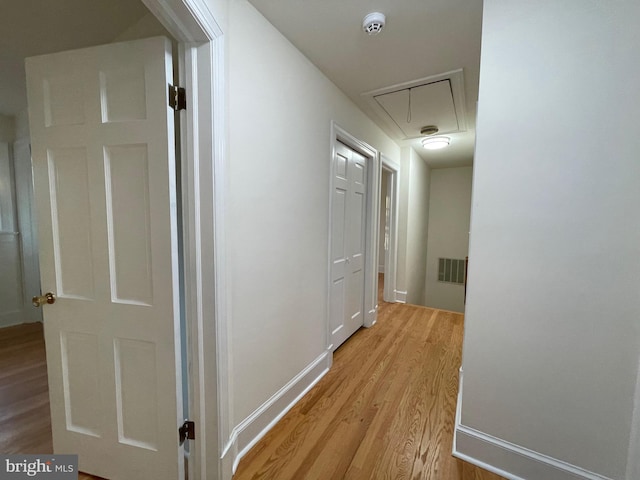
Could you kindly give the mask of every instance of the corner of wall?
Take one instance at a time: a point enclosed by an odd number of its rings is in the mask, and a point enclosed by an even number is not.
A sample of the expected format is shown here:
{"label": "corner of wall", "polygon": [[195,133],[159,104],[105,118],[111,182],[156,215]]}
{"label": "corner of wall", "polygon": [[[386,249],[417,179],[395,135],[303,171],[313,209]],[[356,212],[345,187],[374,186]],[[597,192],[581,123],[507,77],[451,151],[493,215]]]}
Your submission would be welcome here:
{"label": "corner of wall", "polygon": [[408,302],[413,304],[424,305],[424,298],[427,256],[427,233],[429,210],[430,173],[425,162],[412,147],[408,147],[408,153],[409,173],[406,185],[408,190],[406,236],[406,280],[405,287]]}
{"label": "corner of wall", "polygon": [[243,456],[297,403],[328,371],[332,363],[332,352],[326,350],[270,398],[234,428],[221,456],[222,470],[222,478],[226,480],[236,472],[239,463]]}
{"label": "corner of wall", "polygon": [[[410,163],[411,147],[401,147],[399,178],[398,210],[397,261],[397,272],[396,276],[397,280],[397,289],[396,293],[403,294],[406,300],[407,286],[407,225],[408,213],[409,183]],[[398,298],[399,302],[403,301]]]}

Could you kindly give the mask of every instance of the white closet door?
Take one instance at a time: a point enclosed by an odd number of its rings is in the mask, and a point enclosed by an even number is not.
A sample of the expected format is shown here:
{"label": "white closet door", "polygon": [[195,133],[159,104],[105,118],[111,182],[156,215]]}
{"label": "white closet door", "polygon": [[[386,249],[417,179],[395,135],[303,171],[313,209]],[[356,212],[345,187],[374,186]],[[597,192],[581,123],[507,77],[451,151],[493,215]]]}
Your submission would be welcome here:
{"label": "white closet door", "polygon": [[331,292],[330,319],[331,341],[334,350],[364,324],[364,288],[367,168],[366,158],[342,143],[337,143],[334,157],[333,173],[331,244]]}

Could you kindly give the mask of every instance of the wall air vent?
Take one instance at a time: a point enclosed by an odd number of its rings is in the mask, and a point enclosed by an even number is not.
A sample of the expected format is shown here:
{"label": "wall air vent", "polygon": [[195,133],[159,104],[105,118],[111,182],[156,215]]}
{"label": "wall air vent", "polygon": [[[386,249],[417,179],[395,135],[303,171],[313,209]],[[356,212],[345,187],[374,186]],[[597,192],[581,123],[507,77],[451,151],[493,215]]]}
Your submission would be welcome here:
{"label": "wall air vent", "polygon": [[465,259],[460,259],[438,258],[438,281],[440,282],[464,285],[465,271]]}

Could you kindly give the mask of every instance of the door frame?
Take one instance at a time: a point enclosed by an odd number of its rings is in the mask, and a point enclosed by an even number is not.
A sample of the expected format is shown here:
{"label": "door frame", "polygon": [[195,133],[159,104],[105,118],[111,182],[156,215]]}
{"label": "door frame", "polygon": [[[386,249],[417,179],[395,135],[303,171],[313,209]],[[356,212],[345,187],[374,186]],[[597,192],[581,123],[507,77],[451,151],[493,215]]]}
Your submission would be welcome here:
{"label": "door frame", "polygon": [[225,36],[206,0],[140,0],[177,41],[179,47],[180,85],[187,89],[187,109],[180,112],[180,125],[182,172],[182,210],[184,250],[182,257],[185,289],[184,298],[187,334],[187,352],[190,419],[196,423],[197,439],[189,453],[189,468],[190,480],[203,480],[211,478],[231,479],[231,468],[223,465],[220,459],[223,442],[230,437],[231,425],[230,353],[227,314],[228,307],[227,272],[225,257],[226,152],[225,73]]}
{"label": "door frame", "polygon": [[180,112],[182,175],[182,209],[184,249],[183,259],[185,293],[183,298],[186,320],[190,419],[196,423],[197,439],[189,453],[189,472],[193,480],[202,480],[210,478],[231,478],[231,469],[223,468],[221,460],[221,447],[231,431],[231,407],[227,318],[227,300],[224,226],[226,162],[225,65],[225,39],[223,31],[205,0],[141,0],[145,5],[179,43],[180,83],[187,90],[187,109]]}
{"label": "door frame", "polygon": [[40,294],[40,275],[38,257],[37,224],[33,193],[30,142],[30,137],[13,140],[12,156],[18,228],[20,239],[20,262],[22,270],[23,301],[24,307],[23,316],[29,322],[43,322],[42,309],[32,308],[31,297],[35,294]]}
{"label": "door frame", "polygon": [[336,148],[338,142],[342,143],[364,156],[368,164],[367,181],[365,244],[364,287],[364,320],[363,325],[368,328],[373,326],[377,319],[377,257],[379,220],[378,209],[380,202],[380,156],[377,150],[360,140],[332,121],[331,125],[330,162],[330,187],[329,204],[327,281],[326,332],[325,344],[332,364],[333,348],[331,341],[331,320],[330,316],[332,300],[331,295],[331,255],[333,211],[333,202],[334,176]]}
{"label": "door frame", "polygon": [[[391,203],[390,207],[389,230],[389,248],[385,252],[385,263],[384,282],[383,301],[391,303],[396,303],[397,266],[398,230],[399,181],[399,175],[400,165],[381,153],[380,178],[382,178],[382,169],[388,173],[388,193]],[[376,292],[378,278],[376,276]]]}

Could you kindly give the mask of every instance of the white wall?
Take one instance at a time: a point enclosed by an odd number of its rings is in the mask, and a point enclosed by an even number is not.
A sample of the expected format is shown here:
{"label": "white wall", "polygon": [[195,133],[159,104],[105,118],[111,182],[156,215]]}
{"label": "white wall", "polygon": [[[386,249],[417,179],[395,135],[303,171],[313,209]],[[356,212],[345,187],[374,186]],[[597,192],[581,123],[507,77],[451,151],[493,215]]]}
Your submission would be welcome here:
{"label": "white wall", "polygon": [[0,327],[22,323],[23,299],[21,259],[20,254],[20,239],[16,212],[14,171],[12,149],[13,138],[15,130],[13,117],[0,115]]}
{"label": "white wall", "polygon": [[429,208],[429,219],[425,294],[424,305],[431,307],[460,312],[464,312],[464,286],[455,284],[438,282],[438,258],[464,259],[468,253],[471,200],[472,167],[431,169]]}
{"label": "white wall", "polygon": [[[635,133],[640,103],[640,62],[636,61],[640,45],[637,21],[640,16],[640,2],[586,2],[582,0],[524,2],[485,0],[470,250],[473,265],[470,269],[464,348],[464,376],[461,425],[613,479],[625,478],[640,341],[640,160],[640,136]],[[505,451],[493,463],[499,466],[505,458]],[[490,454],[490,445],[475,452]],[[629,457],[638,460],[639,451]]]}
{"label": "white wall", "polygon": [[11,152],[11,142],[0,141],[0,231],[5,232],[17,232],[17,225],[15,211],[14,182],[13,179],[13,164]]}
{"label": "white wall", "polygon": [[[17,231],[17,224],[15,216],[16,207],[15,202],[13,172],[13,163],[11,151],[11,147],[13,140],[13,121],[11,117],[7,117],[0,115],[0,231],[9,232],[13,232]],[[7,118],[12,122],[6,122]]]}
{"label": "white wall", "polygon": [[121,32],[113,39],[113,43],[136,40],[158,36],[165,36],[171,40],[172,48],[172,57],[174,78],[174,82],[178,84],[179,73],[178,68],[179,64],[178,57],[179,55],[177,42],[168,31],[153,14],[149,12],[125,30]]}
{"label": "white wall", "polygon": [[17,117],[0,116],[0,273],[0,326],[4,326],[41,320],[41,312],[32,307],[30,297],[39,293],[39,272],[37,262],[37,243],[33,236],[33,226],[31,221],[32,195],[31,164],[28,135],[28,123],[25,112],[21,112]]}
{"label": "white wall", "polygon": [[397,248],[396,296],[397,300],[402,302],[406,302],[408,284],[407,277],[407,231],[409,204],[409,187],[411,156],[411,147],[403,147],[401,150],[401,158],[399,176],[398,199],[398,219]]}
{"label": "white wall", "polygon": [[30,134],[29,123],[28,112],[26,109],[17,113],[14,119],[15,133],[14,139],[17,140],[26,139],[30,139]]}
{"label": "white wall", "polygon": [[385,238],[386,216],[386,203],[387,191],[389,175],[387,171],[383,169],[381,177],[381,190],[379,210],[379,224],[380,228],[378,233],[379,237],[378,252],[378,270],[381,274],[384,272],[385,260]]}
{"label": "white wall", "polygon": [[233,405],[234,425],[238,424],[325,351],[326,331],[330,157],[330,123],[333,119],[344,129],[397,161],[400,149],[245,0],[230,1],[228,14],[229,166],[228,227],[229,265],[231,278]]}
{"label": "white wall", "polygon": [[[128,41],[157,36],[165,36],[172,39],[172,36],[153,14],[149,12],[114,38],[114,42]],[[174,47],[174,56],[176,53]]]}
{"label": "white wall", "polygon": [[8,116],[0,114],[0,142],[11,142],[15,137],[15,121],[13,117]]}
{"label": "white wall", "polygon": [[397,290],[406,292],[406,303],[424,305],[427,249],[427,237],[429,217],[429,195],[430,169],[412,147],[403,147],[401,155],[401,165],[399,195],[398,261]]}

